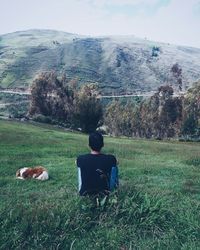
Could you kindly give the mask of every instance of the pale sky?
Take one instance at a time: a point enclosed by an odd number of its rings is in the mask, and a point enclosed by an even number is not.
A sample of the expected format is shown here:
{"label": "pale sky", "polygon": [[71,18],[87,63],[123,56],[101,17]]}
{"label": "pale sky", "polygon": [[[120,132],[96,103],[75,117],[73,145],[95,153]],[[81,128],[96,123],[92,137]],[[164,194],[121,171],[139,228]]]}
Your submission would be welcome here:
{"label": "pale sky", "polygon": [[0,0],[0,5],[1,9],[0,16],[0,34],[8,33],[21,30],[34,29],[51,29],[64,31],[72,33],[95,36],[104,35],[134,35],[141,38],[146,38],[151,40],[181,45],[191,46],[200,48],[200,0]]}

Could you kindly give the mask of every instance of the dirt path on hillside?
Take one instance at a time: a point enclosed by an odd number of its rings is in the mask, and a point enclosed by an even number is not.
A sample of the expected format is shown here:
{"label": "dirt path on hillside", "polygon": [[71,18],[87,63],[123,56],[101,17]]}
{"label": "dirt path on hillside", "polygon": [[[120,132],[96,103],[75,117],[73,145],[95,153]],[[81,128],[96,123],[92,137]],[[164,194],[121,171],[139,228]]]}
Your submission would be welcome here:
{"label": "dirt path on hillside", "polygon": [[0,103],[0,108],[3,108],[10,105],[14,105],[24,103],[26,103],[31,102],[27,100],[27,101],[11,102],[9,103]]}
{"label": "dirt path on hillside", "polygon": [[[132,94],[118,95],[101,95],[98,97],[99,99],[110,98],[121,98],[138,97],[149,97],[153,96],[156,92],[157,91],[153,91],[149,92],[140,93],[142,92],[140,92]],[[22,95],[26,95],[30,96],[31,94],[31,92],[29,91],[11,90],[0,90],[0,93],[17,94]],[[184,92],[179,92],[181,93],[174,93],[174,96],[179,96],[184,94]]]}
{"label": "dirt path on hillside", "polygon": [[31,95],[30,91],[25,91],[11,90],[0,90],[0,93],[17,94],[22,95]]}

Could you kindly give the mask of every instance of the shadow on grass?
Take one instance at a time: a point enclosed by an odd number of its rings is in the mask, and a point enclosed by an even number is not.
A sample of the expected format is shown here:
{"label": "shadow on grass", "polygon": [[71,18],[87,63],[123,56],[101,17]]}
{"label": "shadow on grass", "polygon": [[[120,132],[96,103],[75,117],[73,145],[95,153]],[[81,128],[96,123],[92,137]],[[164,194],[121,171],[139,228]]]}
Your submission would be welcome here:
{"label": "shadow on grass", "polygon": [[184,163],[191,166],[200,167],[200,158],[198,157],[194,157],[196,158],[191,158],[185,161]]}

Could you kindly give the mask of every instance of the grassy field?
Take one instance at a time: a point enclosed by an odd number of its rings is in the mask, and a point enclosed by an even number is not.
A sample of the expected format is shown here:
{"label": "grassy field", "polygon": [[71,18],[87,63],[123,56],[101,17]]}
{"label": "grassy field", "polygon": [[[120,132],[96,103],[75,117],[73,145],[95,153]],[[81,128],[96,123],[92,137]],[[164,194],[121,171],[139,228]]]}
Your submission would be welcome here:
{"label": "grassy field", "polygon": [[[77,194],[77,182],[75,160],[78,155],[88,151],[87,142],[87,136],[77,133],[68,132],[45,125],[26,124],[0,120],[0,167],[1,171],[0,180],[0,249],[88,249],[117,249],[121,250],[142,249],[200,249],[200,143],[187,143],[172,141],[157,141],[135,140],[120,138],[105,138],[105,147],[104,152],[114,154],[119,159],[120,179],[120,187],[118,193],[111,195],[109,205],[105,208],[91,209],[91,202],[86,198],[80,198]],[[36,165],[43,165],[49,170],[50,178],[46,183],[33,180],[24,181],[15,179],[15,173],[18,168]],[[115,198],[117,194],[117,203]]]}

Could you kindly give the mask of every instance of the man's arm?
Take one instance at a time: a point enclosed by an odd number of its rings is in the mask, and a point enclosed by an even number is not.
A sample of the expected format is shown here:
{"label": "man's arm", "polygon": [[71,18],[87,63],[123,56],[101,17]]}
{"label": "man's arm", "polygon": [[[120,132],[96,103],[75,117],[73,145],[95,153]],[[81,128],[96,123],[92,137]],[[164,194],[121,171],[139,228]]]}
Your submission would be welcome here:
{"label": "man's arm", "polygon": [[114,168],[113,166],[111,170],[110,183],[110,190],[112,191],[117,188],[118,188],[119,184],[118,175],[118,168],[116,165]]}
{"label": "man's arm", "polygon": [[80,192],[81,186],[82,185],[81,172],[80,167],[78,167],[78,157],[75,161],[75,164],[77,168],[77,172],[78,182],[78,192]]}
{"label": "man's arm", "polygon": [[116,156],[111,156],[113,157],[112,162],[112,166],[110,178],[110,190],[112,191],[117,188],[118,188],[119,184],[118,175],[118,162],[116,158],[114,157]]}

